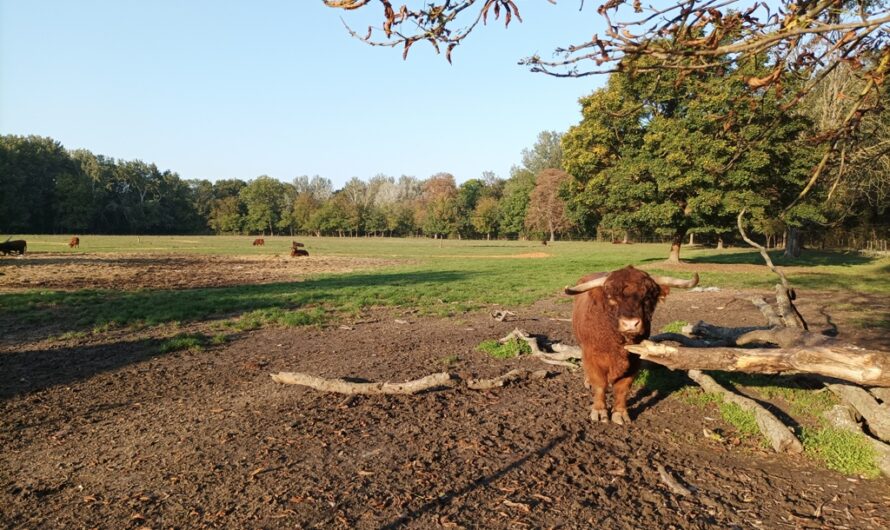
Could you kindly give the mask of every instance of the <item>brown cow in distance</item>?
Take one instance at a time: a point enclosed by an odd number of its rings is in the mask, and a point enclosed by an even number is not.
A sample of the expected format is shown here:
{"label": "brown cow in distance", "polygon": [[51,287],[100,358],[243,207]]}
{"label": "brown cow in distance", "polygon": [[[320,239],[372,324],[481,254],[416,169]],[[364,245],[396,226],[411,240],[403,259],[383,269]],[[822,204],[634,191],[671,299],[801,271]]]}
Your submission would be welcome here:
{"label": "brown cow in distance", "polygon": [[301,248],[305,246],[305,244],[294,241],[293,240],[292,245],[290,252],[290,256],[292,257],[307,256],[308,258],[309,254],[308,251]]}
{"label": "brown cow in distance", "polygon": [[613,397],[611,422],[623,425],[631,421],[627,411],[627,395],[640,366],[640,357],[624,350],[626,344],[637,344],[649,337],[652,316],[658,302],[667,296],[671,287],[692,288],[698,283],[698,273],[690,281],[661,276],[651,276],[645,272],[629,266],[609,273],[595,273],[581,278],[576,286],[565,288],[566,294],[575,295],[572,317],[574,335],[582,349],[582,361],[586,379],[593,397],[591,416],[592,421],[609,422],[605,396],[608,386],[612,385]]}
{"label": "brown cow in distance", "polygon": [[70,239],[69,244],[68,243],[69,248],[79,248],[79,244],[80,242],[79,237],[75,236]]}
{"label": "brown cow in distance", "polygon": [[263,238],[258,238],[254,240],[252,244],[254,246],[264,246],[265,242]]}

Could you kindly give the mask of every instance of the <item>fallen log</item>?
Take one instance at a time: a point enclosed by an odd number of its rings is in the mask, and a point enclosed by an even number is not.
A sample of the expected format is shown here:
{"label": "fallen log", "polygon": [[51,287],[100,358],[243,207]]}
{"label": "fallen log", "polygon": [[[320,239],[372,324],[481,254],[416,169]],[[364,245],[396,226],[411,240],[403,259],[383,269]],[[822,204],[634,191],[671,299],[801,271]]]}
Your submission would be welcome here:
{"label": "fallen log", "polygon": [[321,391],[352,395],[399,394],[413,394],[434,388],[455,386],[456,380],[453,374],[446,372],[436,373],[411,381],[400,383],[378,382],[359,383],[337,378],[332,380],[300,372],[280,372],[271,376],[274,381],[279,383],[305,386]]}
{"label": "fallen log", "polygon": [[273,380],[278,383],[305,386],[321,391],[352,395],[409,395],[429,390],[455,387],[463,385],[472,390],[489,390],[502,387],[519,381],[544,379],[554,374],[544,370],[533,371],[522,369],[514,369],[498,377],[487,379],[481,378],[477,379],[471,378],[464,380],[456,374],[445,372],[436,373],[417,379],[401,383],[379,382],[354,382],[339,378],[326,378],[298,372],[282,372],[270,374]]}
{"label": "fallen log", "polygon": [[890,442],[890,404],[879,404],[875,398],[869,392],[862,388],[844,384],[831,383],[824,385],[845,403],[853,407],[865,421],[871,433],[877,438],[886,442]]}
{"label": "fallen log", "polygon": [[770,374],[778,374],[790,372],[806,372],[871,386],[890,387],[890,353],[874,351],[829,342],[822,346],[799,346],[780,349],[768,348],[739,348],[723,347],[691,348],[644,341],[640,344],[624,346],[628,351],[638,354],[643,359],[660,364],[672,369],[691,370],[708,370]]}
{"label": "fallen log", "polygon": [[754,400],[731,391],[719,384],[714,379],[698,370],[689,370],[688,376],[700,386],[705,392],[719,394],[725,400],[753,413],[761,433],[768,439],[772,448],[777,452],[797,454],[803,452],[803,446],[786,425]]}

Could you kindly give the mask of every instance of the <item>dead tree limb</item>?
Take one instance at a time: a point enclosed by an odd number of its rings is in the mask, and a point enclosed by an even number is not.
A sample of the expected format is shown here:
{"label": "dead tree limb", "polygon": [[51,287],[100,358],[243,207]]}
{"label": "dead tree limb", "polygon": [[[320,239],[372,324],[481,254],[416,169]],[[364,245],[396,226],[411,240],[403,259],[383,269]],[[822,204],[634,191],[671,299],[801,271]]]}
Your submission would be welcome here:
{"label": "dead tree limb", "polygon": [[637,354],[643,359],[660,364],[672,369],[691,370],[710,370],[770,374],[779,374],[789,372],[806,372],[830,377],[863,385],[890,387],[890,356],[886,352],[870,351],[850,346],[836,345],[791,347],[782,349],[766,348],[737,348],[725,347],[699,348],[677,347],[645,341],[640,344],[625,346],[627,350]]}
{"label": "dead tree limb", "polygon": [[698,370],[689,370],[688,374],[690,378],[700,385],[705,392],[720,394],[724,400],[735,404],[744,409],[753,413],[756,421],[761,432],[768,440],[773,449],[777,452],[792,453],[800,453],[804,450],[801,444],[788,427],[771,413],[752,399],[733,392],[725,388],[709,376]]}
{"label": "dead tree limb", "polygon": [[761,312],[767,320],[769,327],[780,327],[785,325],[782,320],[773,308],[760,296],[756,296],[749,299]]}
{"label": "dead tree limb", "polygon": [[870,432],[877,438],[886,442],[890,442],[890,404],[879,404],[869,392],[862,388],[844,384],[830,383],[825,386],[844,402],[854,408],[867,424]]}
{"label": "dead tree limb", "polygon": [[724,341],[730,344],[735,344],[735,341],[741,336],[752,331],[771,329],[772,326],[753,326],[734,328],[730,328],[718,326],[699,321],[697,324],[693,325],[689,331],[693,335],[709,341]]}
{"label": "dead tree limb", "polygon": [[417,379],[401,383],[377,382],[362,383],[352,382],[342,379],[328,379],[300,372],[281,372],[271,375],[273,381],[280,383],[305,386],[321,391],[352,395],[405,394],[413,394],[434,388],[455,386],[457,380],[454,375],[447,372],[436,373]]}
{"label": "dead tree limb", "polygon": [[456,387],[462,384],[471,390],[488,390],[505,386],[519,381],[544,379],[553,374],[545,370],[532,371],[523,369],[514,369],[500,376],[489,379],[476,379],[470,378],[463,380],[456,374],[446,372],[436,373],[417,379],[401,383],[375,382],[359,383],[337,378],[330,379],[299,372],[282,372],[271,374],[272,380],[279,383],[305,386],[321,391],[352,395],[408,395],[427,390]]}
{"label": "dead tree limb", "polygon": [[555,348],[560,345],[560,351],[554,352],[549,352],[545,351],[541,348],[537,337],[531,335],[522,329],[516,328],[507,335],[498,341],[503,344],[511,340],[521,340],[527,343],[532,352],[531,357],[539,358],[544,363],[576,369],[579,366],[569,361],[580,360],[581,356],[580,348],[555,344],[551,344],[551,348]]}
{"label": "dead tree limb", "polygon": [[745,231],[743,221],[746,211],[743,207],[737,218],[737,225],[741,236],[746,243],[758,250],[770,270],[779,276],[781,283],[776,286],[778,312],[785,326],[799,328],[808,329],[807,325],[802,316],[793,304],[794,292],[787,280],[783,272],[774,265],[765,248],[759,244],[750,239]]}
{"label": "dead tree limb", "polygon": [[657,463],[657,469],[662,483],[666,485],[672,493],[682,496],[686,496],[692,494],[691,490],[682,485],[672,474],[668,472],[662,464]]}
{"label": "dead tree limb", "polygon": [[890,477],[890,445],[865,435],[857,419],[856,413],[851,406],[844,404],[835,406],[824,414],[825,418],[833,425],[838,428],[862,434],[866,436],[876,456],[875,461],[876,465],[884,476]]}

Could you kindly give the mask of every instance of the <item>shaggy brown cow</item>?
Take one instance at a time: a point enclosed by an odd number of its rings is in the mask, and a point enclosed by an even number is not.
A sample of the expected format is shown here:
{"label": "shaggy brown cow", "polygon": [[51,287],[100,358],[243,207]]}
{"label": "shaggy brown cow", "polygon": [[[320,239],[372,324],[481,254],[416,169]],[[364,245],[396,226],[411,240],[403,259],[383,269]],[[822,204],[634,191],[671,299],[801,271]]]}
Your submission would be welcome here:
{"label": "shaggy brown cow", "polygon": [[611,422],[623,424],[631,421],[627,411],[627,394],[640,366],[640,358],[623,349],[626,344],[636,344],[649,337],[652,315],[658,302],[668,295],[670,287],[692,288],[698,283],[698,274],[691,281],[652,275],[629,266],[609,273],[597,273],[582,277],[577,286],[565,288],[566,294],[575,295],[572,318],[574,334],[582,349],[582,359],[586,380],[593,397],[591,417],[592,421],[609,422],[605,397],[607,386],[612,385],[613,399]]}
{"label": "shaggy brown cow", "polygon": [[307,256],[308,258],[309,254],[308,251],[301,248],[305,246],[304,244],[299,242],[293,241],[290,253],[290,257]]}
{"label": "shaggy brown cow", "polygon": [[69,244],[69,248],[79,248],[79,244],[80,242],[79,237],[75,236],[70,239]]}
{"label": "shaggy brown cow", "polygon": [[14,240],[10,241],[9,238],[7,241],[0,243],[0,252],[4,255],[11,253],[17,253],[23,256],[27,248],[27,244],[25,240]]}
{"label": "shaggy brown cow", "polygon": [[264,246],[265,242],[263,238],[258,238],[254,240],[252,244],[254,246]]}

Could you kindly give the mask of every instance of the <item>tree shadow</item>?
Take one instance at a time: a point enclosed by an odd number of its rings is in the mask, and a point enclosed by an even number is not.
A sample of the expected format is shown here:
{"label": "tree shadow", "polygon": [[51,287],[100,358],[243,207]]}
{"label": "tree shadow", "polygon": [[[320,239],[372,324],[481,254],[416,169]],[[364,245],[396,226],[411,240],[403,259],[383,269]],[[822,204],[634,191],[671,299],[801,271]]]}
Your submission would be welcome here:
{"label": "tree shadow", "polygon": [[145,361],[164,354],[161,347],[162,339],[143,339],[134,341],[124,341],[107,344],[17,351],[0,355],[0,373],[5,374],[0,380],[0,400],[5,400],[20,394],[30,393],[59,385],[68,385],[83,379],[87,379],[99,373],[115,370],[124,366]]}
{"label": "tree shadow", "polygon": [[[824,266],[852,266],[868,264],[874,262],[876,258],[849,251],[830,252],[826,251],[802,251],[800,258],[785,258],[782,251],[768,251],[769,256],[775,265],[782,266],[807,267]],[[757,250],[741,252],[716,252],[683,257],[684,262],[692,264],[698,263],[719,264],[737,264],[764,265],[763,258]]]}
{"label": "tree shadow", "polygon": [[0,294],[0,323],[6,330],[0,342],[15,343],[16,335],[29,341],[44,339],[56,334],[78,331],[108,324],[121,325],[140,324],[153,325],[170,322],[191,322],[230,317],[256,310],[295,310],[303,308],[356,309],[370,305],[396,305],[416,302],[446,284],[468,278],[472,273],[445,270],[435,271],[350,274],[315,278],[302,281],[187,289],[143,290],[127,291],[86,289],[77,291],[27,291]]}
{"label": "tree shadow", "polygon": [[555,447],[566,441],[570,433],[563,433],[551,439],[546,445],[523,456],[493,473],[479,477],[465,485],[454,489],[441,495],[434,500],[426,503],[421,506],[402,515],[396,519],[382,526],[381,528],[391,530],[407,525],[425,514],[447,506],[455,500],[480,488],[484,488],[489,486],[512,471],[522,467],[532,459],[536,457],[540,458],[552,451]]}

